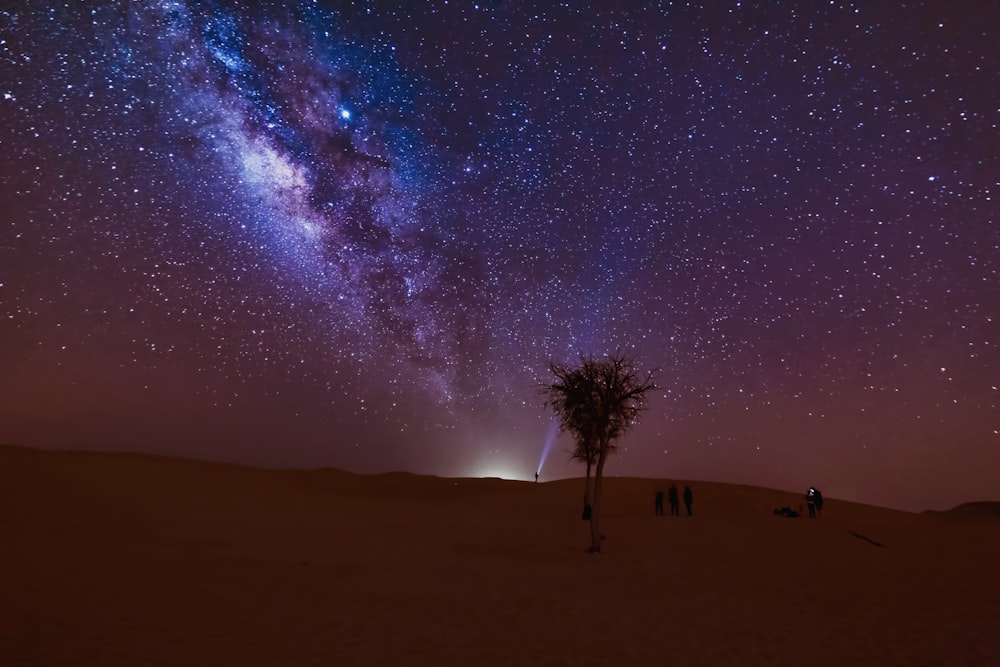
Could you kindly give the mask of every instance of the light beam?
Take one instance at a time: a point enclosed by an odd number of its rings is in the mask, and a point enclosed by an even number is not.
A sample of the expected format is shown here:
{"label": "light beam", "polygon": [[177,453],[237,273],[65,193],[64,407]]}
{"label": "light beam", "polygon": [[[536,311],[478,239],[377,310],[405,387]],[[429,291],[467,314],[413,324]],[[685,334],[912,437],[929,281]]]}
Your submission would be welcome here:
{"label": "light beam", "polygon": [[553,418],[549,423],[541,454],[539,463],[536,472],[536,477],[540,475],[548,454],[559,432],[559,423]]}

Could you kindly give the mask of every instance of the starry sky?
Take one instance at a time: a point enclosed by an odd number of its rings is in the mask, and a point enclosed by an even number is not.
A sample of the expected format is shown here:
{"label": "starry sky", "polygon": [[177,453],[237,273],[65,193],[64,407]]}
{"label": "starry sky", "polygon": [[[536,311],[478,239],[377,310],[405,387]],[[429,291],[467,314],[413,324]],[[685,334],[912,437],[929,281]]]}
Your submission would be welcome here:
{"label": "starry sky", "polygon": [[399,469],[442,475],[532,477],[544,455],[541,480],[580,475],[538,392],[551,362],[623,350],[656,374],[658,389],[606,473],[720,481],[801,490],[815,484],[828,496],[918,511],[1000,496],[1000,48],[1000,2],[577,3],[481,2],[273,2],[152,0],[126,3],[3,3],[0,23],[0,441],[33,446],[141,451],[269,466],[333,466],[364,473]]}

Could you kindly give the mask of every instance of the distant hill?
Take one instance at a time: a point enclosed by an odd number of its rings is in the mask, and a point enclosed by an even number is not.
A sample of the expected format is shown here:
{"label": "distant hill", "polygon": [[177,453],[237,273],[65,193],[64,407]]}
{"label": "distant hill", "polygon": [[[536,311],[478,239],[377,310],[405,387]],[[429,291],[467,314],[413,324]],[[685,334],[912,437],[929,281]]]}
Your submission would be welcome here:
{"label": "distant hill", "polygon": [[949,510],[943,511],[929,511],[923,513],[927,515],[940,515],[957,518],[976,519],[1000,519],[1000,501],[977,501],[975,502],[963,503]]}
{"label": "distant hill", "polygon": [[[73,489],[81,482],[100,480],[99,486],[108,494],[114,489],[147,495],[156,489],[173,503],[179,487],[190,502],[202,491],[214,498],[228,494],[240,495],[238,489],[267,480],[267,484],[289,485],[297,489],[413,502],[419,500],[437,503],[503,494],[508,511],[531,513],[537,511],[539,494],[559,498],[573,498],[572,507],[583,492],[583,480],[575,477],[538,483],[491,478],[451,478],[397,471],[363,475],[329,467],[308,469],[269,469],[237,464],[132,452],[39,449],[0,444],[0,470],[5,469],[21,484]],[[739,521],[752,518],[775,521],[774,511],[785,506],[804,514],[804,499],[799,492],[747,485],[695,480],[672,480],[611,475],[605,478],[605,516],[637,516],[652,512],[654,495],[676,481],[680,489],[689,483],[694,493],[696,514]],[[912,513],[827,497],[826,520],[893,520]]]}
{"label": "distant hill", "polygon": [[[51,479],[64,475],[69,479],[77,478],[86,471],[108,477],[108,482],[142,486],[138,479],[161,478],[165,475],[178,475],[189,485],[192,477],[207,479],[217,474],[245,480],[266,477],[302,486],[326,488],[333,480],[338,491],[362,495],[412,498],[415,494],[430,498],[445,490],[444,498],[452,498],[460,486],[462,496],[502,493],[514,493],[509,502],[525,511],[535,506],[535,497],[520,495],[526,487],[553,493],[564,491],[576,498],[582,491],[582,478],[569,478],[537,483],[496,478],[453,478],[399,471],[370,474],[358,474],[331,467],[313,468],[264,468],[242,464],[135,452],[43,449],[0,443],[0,468],[31,478],[37,472]],[[804,500],[800,492],[738,484],[692,480],[673,480],[612,475],[605,477],[610,513],[644,511],[651,507],[653,495],[675,481],[680,488],[689,483],[694,490],[696,510],[722,517],[773,517],[775,510],[786,507],[804,514]],[[1000,501],[980,501],[965,503],[944,511],[931,510],[915,513],[827,497],[826,519],[890,519],[898,515],[956,520],[1000,520]]]}

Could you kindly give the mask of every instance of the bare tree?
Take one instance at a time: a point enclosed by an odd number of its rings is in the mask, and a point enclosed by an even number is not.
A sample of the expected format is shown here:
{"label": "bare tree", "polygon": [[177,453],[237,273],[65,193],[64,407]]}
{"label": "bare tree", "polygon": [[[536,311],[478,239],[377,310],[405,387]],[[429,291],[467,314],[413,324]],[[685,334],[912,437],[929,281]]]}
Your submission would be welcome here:
{"label": "bare tree", "polygon": [[585,504],[589,490],[589,467],[595,458],[587,453],[591,451],[597,456],[590,518],[592,543],[588,551],[596,553],[601,549],[600,514],[603,473],[608,454],[615,450],[614,442],[635,424],[644,406],[646,394],[655,389],[652,372],[641,374],[634,359],[619,352],[601,359],[580,355],[580,365],[575,367],[555,362],[550,363],[550,369],[557,381],[543,386],[546,404],[555,411],[562,430],[570,432],[576,436],[578,448],[573,457],[586,461],[588,465],[588,480],[585,495]]}
{"label": "bare tree", "polygon": [[586,466],[585,487],[583,502],[582,519],[588,521],[591,517],[592,508],[591,503],[591,475],[592,469],[597,461],[597,444],[594,438],[590,437],[582,437],[578,435],[578,439],[575,449],[570,451],[570,455],[571,459],[585,462]]}

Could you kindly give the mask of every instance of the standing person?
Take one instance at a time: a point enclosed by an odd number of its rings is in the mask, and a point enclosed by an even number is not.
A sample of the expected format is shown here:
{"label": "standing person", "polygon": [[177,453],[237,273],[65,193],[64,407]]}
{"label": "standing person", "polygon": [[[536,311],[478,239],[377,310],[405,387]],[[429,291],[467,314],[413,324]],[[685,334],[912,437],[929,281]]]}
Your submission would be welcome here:
{"label": "standing person", "polygon": [[806,495],[806,499],[808,511],[809,518],[813,519],[816,518],[816,491],[815,487],[810,487]]}
{"label": "standing person", "polygon": [[683,494],[683,498],[686,508],[687,514],[689,517],[692,516],[693,493],[689,485],[685,485],[685,488]]}
{"label": "standing person", "polygon": [[822,517],[823,502],[823,497],[819,489],[815,489],[815,504],[817,513],[820,518]]}
{"label": "standing person", "polygon": [[663,515],[663,490],[657,490],[655,497],[655,515],[659,516]]}
{"label": "standing person", "polygon": [[535,481],[537,484],[539,477],[539,473],[540,472],[536,471],[535,476]]}
{"label": "standing person", "polygon": [[678,491],[675,483],[672,484],[668,491],[668,498],[670,506],[671,516],[679,516],[679,504]]}

